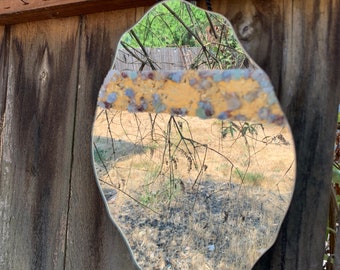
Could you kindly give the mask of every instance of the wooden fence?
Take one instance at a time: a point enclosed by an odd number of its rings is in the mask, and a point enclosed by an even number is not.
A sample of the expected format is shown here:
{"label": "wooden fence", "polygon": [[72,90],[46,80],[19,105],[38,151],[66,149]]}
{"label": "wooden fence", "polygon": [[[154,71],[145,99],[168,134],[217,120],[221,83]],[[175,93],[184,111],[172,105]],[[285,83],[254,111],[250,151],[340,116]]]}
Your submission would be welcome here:
{"label": "wooden fence", "polygon": [[[134,24],[145,12],[154,1],[125,1],[90,0],[40,1],[1,1],[0,6],[0,76],[0,221],[0,269],[137,269],[125,241],[111,220],[96,185],[92,166],[91,141],[91,131],[99,87],[112,64],[112,55],[122,34]],[[338,67],[340,60],[340,0],[321,0],[312,2],[303,0],[280,0],[264,1],[242,0],[211,0],[213,11],[222,13],[230,19],[239,37],[250,54],[270,75],[293,132],[297,154],[297,179],[292,203],[274,246],[260,259],[254,269],[321,269],[327,221],[332,163],[340,84]],[[199,0],[197,4],[206,8],[205,1]]]}

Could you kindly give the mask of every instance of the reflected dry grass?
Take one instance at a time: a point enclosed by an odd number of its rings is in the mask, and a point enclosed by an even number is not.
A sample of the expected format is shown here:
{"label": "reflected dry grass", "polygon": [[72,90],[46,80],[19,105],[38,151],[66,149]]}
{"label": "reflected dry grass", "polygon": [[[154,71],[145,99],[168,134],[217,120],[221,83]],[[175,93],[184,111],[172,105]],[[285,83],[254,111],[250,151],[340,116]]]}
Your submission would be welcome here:
{"label": "reflected dry grass", "polygon": [[100,184],[103,188],[112,188],[118,190],[118,195],[109,205],[112,216],[123,231],[131,246],[138,263],[144,269],[194,269],[249,269],[274,240],[289,203],[295,180],[294,149],[292,137],[287,127],[238,123],[232,128],[229,123],[216,120],[203,120],[196,118],[175,118],[171,120],[169,115],[158,115],[143,113],[134,115],[126,112],[99,111],[94,126],[93,135],[95,167]]}

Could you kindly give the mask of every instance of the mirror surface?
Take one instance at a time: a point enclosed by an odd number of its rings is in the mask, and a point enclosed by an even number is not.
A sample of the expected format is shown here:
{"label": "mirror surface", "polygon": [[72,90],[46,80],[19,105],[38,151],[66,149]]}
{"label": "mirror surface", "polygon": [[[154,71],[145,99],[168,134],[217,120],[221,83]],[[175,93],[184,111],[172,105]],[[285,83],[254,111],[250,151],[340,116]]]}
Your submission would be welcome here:
{"label": "mirror surface", "polygon": [[99,94],[97,112],[93,130],[93,158],[98,182],[103,192],[113,219],[127,238],[137,262],[142,269],[250,269],[263,252],[273,243],[290,202],[295,180],[295,153],[293,140],[289,127],[279,106],[268,78],[247,55],[239,44],[228,21],[220,15],[206,12],[192,5],[177,0],[158,4],[135,26],[121,37],[113,66],[105,80]]}

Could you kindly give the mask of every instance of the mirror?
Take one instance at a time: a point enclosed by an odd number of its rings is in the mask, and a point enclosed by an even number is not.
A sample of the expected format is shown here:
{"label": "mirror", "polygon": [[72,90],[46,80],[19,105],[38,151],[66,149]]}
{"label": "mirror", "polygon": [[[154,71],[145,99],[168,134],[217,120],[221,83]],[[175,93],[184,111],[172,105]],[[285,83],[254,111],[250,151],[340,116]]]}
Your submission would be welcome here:
{"label": "mirror", "polygon": [[160,3],[151,9],[138,24],[123,35],[118,46],[114,63],[105,80],[99,94],[97,111],[93,129],[93,157],[97,178],[113,219],[127,238],[137,262],[142,269],[250,269],[256,261],[273,243],[290,202],[295,182],[295,153],[292,134],[281,110],[268,77],[247,55],[236,38],[229,22],[220,15],[202,10],[186,2],[177,0]]}

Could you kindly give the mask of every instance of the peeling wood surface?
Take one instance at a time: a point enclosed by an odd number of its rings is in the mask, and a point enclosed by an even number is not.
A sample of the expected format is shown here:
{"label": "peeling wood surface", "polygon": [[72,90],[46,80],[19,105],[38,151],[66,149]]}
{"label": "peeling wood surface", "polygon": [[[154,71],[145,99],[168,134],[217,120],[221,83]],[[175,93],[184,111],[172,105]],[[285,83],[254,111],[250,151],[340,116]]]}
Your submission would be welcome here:
{"label": "peeling wood surface", "polygon": [[9,24],[15,24],[19,23],[39,20],[74,16],[106,11],[132,8],[150,6],[156,3],[156,0],[2,0],[0,3],[0,25]]}

